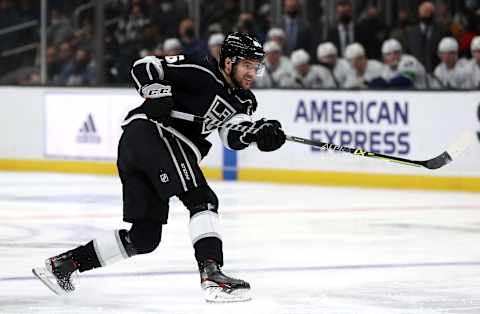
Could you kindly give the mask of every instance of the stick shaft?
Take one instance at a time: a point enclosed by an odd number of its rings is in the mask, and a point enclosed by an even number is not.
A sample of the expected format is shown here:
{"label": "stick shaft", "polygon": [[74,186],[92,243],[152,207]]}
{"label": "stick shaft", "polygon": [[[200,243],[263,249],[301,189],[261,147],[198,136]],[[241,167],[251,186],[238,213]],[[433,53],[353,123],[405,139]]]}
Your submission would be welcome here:
{"label": "stick shaft", "polygon": [[[322,149],[349,153],[361,157],[366,157],[385,160],[386,161],[398,163],[409,166],[419,167],[423,167],[431,169],[436,169],[451,161],[451,157],[446,155],[446,152],[436,157],[429,160],[423,161],[412,160],[404,158],[366,151],[361,148],[355,148],[338,145],[331,143],[323,142],[304,138],[290,135],[286,135],[286,140],[289,141],[312,146]],[[207,123],[208,125],[242,132],[246,132],[255,134],[259,130],[248,126],[214,120],[204,117],[197,116],[187,113],[175,111],[172,111],[171,116],[175,118],[200,123]],[[436,161],[435,166],[432,166],[432,161]]]}

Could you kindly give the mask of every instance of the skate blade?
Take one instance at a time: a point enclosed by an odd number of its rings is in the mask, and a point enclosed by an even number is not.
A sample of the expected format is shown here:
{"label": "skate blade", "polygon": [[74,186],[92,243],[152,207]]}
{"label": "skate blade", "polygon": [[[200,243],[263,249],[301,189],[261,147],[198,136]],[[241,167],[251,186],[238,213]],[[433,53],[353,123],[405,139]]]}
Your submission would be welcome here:
{"label": "skate blade", "polygon": [[54,282],[48,277],[53,276],[44,268],[33,268],[32,271],[33,274],[46,286],[55,294],[58,295],[64,295],[67,293],[57,285],[56,282]]}
{"label": "skate blade", "polygon": [[231,292],[225,292],[222,288],[218,287],[210,287],[205,289],[205,299],[207,303],[227,303],[242,302],[246,302],[251,301],[251,297],[249,293],[251,291],[248,289],[238,289]]}

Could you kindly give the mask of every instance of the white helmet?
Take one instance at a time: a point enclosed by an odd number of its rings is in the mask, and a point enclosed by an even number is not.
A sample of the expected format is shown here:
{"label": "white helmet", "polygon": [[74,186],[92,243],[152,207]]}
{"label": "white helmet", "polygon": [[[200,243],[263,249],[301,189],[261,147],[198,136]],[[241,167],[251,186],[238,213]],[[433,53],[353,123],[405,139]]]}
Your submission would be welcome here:
{"label": "white helmet", "polygon": [[209,38],[208,42],[208,46],[215,46],[222,45],[225,38],[225,36],[221,33],[213,33]]}
{"label": "white helmet", "polygon": [[167,51],[178,49],[180,49],[182,48],[180,40],[177,38],[169,38],[165,40],[163,45],[163,49]]}
{"label": "white helmet", "polygon": [[383,42],[381,50],[382,54],[388,54],[394,52],[402,52],[402,47],[399,41],[395,39],[391,38],[393,39],[389,39]]}
{"label": "white helmet", "polygon": [[473,54],[474,51],[479,50],[480,50],[480,36],[476,36],[471,42],[471,45],[470,46],[472,54]]}
{"label": "white helmet", "polygon": [[281,48],[279,44],[277,42],[273,41],[267,41],[263,46],[264,51],[265,53],[276,52],[281,52]]}
{"label": "white helmet", "polygon": [[459,46],[456,40],[452,37],[444,37],[440,42],[438,46],[438,53],[453,52],[458,52]]}
{"label": "white helmet", "polygon": [[361,44],[357,43],[352,43],[346,47],[345,52],[344,54],[346,59],[350,60],[359,57],[364,57],[365,55],[365,50],[363,46]]}
{"label": "white helmet", "polygon": [[310,59],[310,57],[308,53],[303,49],[300,49],[293,51],[290,58],[293,66],[297,66],[302,64],[306,64],[309,63]]}
{"label": "white helmet", "polygon": [[280,28],[272,28],[268,31],[267,36],[267,38],[270,39],[273,37],[279,37],[283,39],[284,37],[285,39],[285,32]]}
{"label": "white helmet", "polygon": [[330,42],[326,42],[318,45],[317,50],[317,57],[319,60],[326,57],[330,55],[334,55],[336,56],[338,55],[338,51],[334,44]]}

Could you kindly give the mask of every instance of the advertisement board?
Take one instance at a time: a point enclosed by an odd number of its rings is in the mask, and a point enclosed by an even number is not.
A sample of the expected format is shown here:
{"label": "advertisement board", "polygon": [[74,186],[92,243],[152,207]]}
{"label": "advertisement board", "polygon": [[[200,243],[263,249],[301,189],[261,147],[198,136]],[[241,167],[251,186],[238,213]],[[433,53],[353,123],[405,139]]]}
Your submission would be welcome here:
{"label": "advertisement board", "polygon": [[[264,117],[281,121],[284,129],[287,134],[330,143],[364,149],[370,151],[412,159],[429,159],[441,153],[466,130],[474,135],[480,128],[480,124],[478,115],[480,92],[430,92],[354,91],[258,90],[256,94],[259,105],[256,114],[257,118]],[[480,176],[480,145],[476,140],[458,160],[444,168],[434,171],[420,169],[354,156],[339,152],[324,151],[313,147],[296,143],[288,143],[274,153],[262,153],[253,148],[239,153],[238,164],[239,169],[246,168],[334,171],[381,173],[475,176]]]}

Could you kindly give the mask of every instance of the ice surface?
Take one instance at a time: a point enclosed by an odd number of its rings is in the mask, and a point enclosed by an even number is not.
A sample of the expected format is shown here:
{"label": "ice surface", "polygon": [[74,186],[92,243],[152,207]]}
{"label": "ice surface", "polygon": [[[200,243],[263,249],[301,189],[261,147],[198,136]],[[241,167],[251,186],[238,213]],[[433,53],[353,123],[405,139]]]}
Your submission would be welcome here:
{"label": "ice surface", "polygon": [[178,201],[173,201],[168,225],[164,229],[162,242],[155,252],[146,256],[138,256],[108,267],[81,274],[78,294],[58,298],[32,276],[31,268],[42,264],[44,259],[86,242],[112,229],[129,228],[121,219],[121,187],[118,178],[73,175],[14,173],[4,172],[0,174],[0,313],[72,314],[119,313],[210,314],[214,313],[281,314],[338,313],[344,314],[480,313],[480,194],[379,190],[262,184],[211,182],[220,199],[220,210],[224,232],[225,271],[251,282],[254,300],[241,304],[208,304],[204,302],[188,233],[188,214]]}

